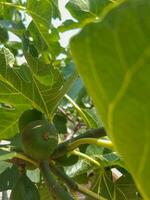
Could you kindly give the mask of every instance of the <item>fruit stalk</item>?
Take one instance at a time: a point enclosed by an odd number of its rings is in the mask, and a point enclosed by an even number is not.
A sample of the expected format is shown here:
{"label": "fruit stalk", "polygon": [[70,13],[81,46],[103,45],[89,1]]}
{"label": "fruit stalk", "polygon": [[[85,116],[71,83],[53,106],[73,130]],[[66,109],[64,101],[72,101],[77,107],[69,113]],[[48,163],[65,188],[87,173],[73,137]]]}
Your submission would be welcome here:
{"label": "fruit stalk", "polygon": [[77,140],[68,145],[68,151],[71,151],[75,149],[81,145],[86,144],[95,144],[95,145],[107,148],[113,149],[113,145],[111,141],[109,140],[100,139],[90,138],[83,138],[78,140]]}
{"label": "fruit stalk", "polygon": [[99,138],[105,136],[106,136],[106,132],[104,128],[102,127],[100,128],[87,130],[85,133],[80,135],[76,137],[71,139],[59,144],[55,151],[54,152],[51,157],[52,159],[56,159],[65,155],[68,151],[68,146],[72,143],[80,139],[85,138]]}
{"label": "fruit stalk", "polygon": [[40,169],[46,182],[48,186],[48,188],[52,195],[53,195],[54,199],[61,200],[73,200],[73,199],[59,184],[55,179],[53,175],[50,170],[49,164],[47,160],[43,160],[45,161],[42,161],[40,165]]}
{"label": "fruit stalk", "polygon": [[83,159],[87,160],[88,161],[97,167],[101,167],[100,163],[88,155],[83,153],[79,151],[74,150],[74,151],[71,152],[72,155],[76,155]]}

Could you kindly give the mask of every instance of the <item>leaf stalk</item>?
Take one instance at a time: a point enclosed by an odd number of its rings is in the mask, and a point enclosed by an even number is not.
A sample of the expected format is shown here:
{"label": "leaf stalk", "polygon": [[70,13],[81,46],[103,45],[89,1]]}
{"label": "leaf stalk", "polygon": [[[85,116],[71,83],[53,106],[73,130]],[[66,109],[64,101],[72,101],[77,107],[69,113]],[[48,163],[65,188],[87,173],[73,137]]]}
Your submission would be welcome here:
{"label": "leaf stalk", "polygon": [[86,144],[95,144],[95,145],[111,149],[113,149],[113,145],[111,141],[109,140],[102,139],[88,138],[83,138],[78,140],[77,140],[68,145],[68,151],[71,151],[77,148],[81,145]]}
{"label": "leaf stalk", "polygon": [[56,159],[65,155],[68,151],[68,146],[72,143],[80,139],[85,138],[99,138],[105,136],[106,136],[106,132],[104,128],[102,127],[100,128],[94,129],[90,129],[86,131],[86,132],[76,137],[61,143],[60,143],[56,149],[51,157],[51,159]]}

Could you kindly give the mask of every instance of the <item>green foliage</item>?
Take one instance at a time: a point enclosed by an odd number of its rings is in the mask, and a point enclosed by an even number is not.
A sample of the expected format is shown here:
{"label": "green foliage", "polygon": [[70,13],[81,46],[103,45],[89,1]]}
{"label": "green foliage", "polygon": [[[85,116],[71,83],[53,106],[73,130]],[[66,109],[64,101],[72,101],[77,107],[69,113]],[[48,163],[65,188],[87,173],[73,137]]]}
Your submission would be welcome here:
{"label": "green foliage", "polygon": [[[83,0],[69,0],[61,10],[62,1],[54,0],[0,0],[0,136],[0,192],[11,190],[11,200],[26,199],[47,200],[58,199],[63,200],[80,199],[81,192],[87,200],[99,199],[104,200],[150,200],[149,184],[150,176],[149,123],[150,113],[149,92],[150,88],[149,79],[149,61],[150,3],[146,0]],[[78,29],[77,35],[71,39],[68,47],[64,48],[61,42],[65,34],[74,33],[73,29]],[[63,9],[67,10],[72,16],[67,20],[63,18]],[[111,144],[108,149],[106,143]],[[76,149],[72,151],[74,144]]]}
{"label": "green foliage", "polygon": [[150,110],[149,99],[149,93],[145,92],[150,89],[149,84],[149,79],[148,74],[150,73],[149,68],[149,39],[148,35],[149,31],[149,26],[148,21],[150,20],[149,15],[150,5],[148,1],[139,1],[126,2],[118,8],[113,10],[103,21],[102,23],[95,24],[91,24],[85,27],[81,33],[72,40],[71,45],[72,52],[79,71],[81,74],[98,110],[101,115],[108,132],[116,148],[121,154],[125,160],[126,164],[130,170],[140,190],[143,194],[145,199],[149,199],[150,195],[149,186],[149,158],[149,126],[147,120],[149,117]]}
{"label": "green foliage", "polygon": [[18,179],[15,186],[14,187],[11,193],[10,199],[13,200],[21,200],[19,199],[26,200],[30,200],[35,199],[39,200],[40,198],[39,192],[38,191],[36,187],[30,180],[26,175],[21,175]]}
{"label": "green foliage", "polygon": [[0,181],[1,179],[0,184],[0,191],[6,191],[11,189],[14,188],[14,187],[16,183],[17,178],[18,180],[19,175],[16,167],[14,166],[13,166],[9,168],[4,169],[6,170],[4,171],[0,174]]}
{"label": "green foliage", "polygon": [[[16,93],[16,94],[20,95],[24,99],[20,102],[27,102],[39,109],[44,111],[47,114],[48,118],[50,114],[54,108],[54,103],[55,105],[57,100],[53,101],[53,96],[50,98],[47,93],[52,93],[52,95],[56,95],[57,93],[58,97],[57,97],[60,101],[60,96],[62,92],[63,89],[61,89],[63,84],[63,80],[61,75],[60,74],[59,81],[60,82],[54,82],[49,86],[45,86],[38,81],[34,75],[31,70],[27,65],[23,65],[18,67],[17,66],[12,68],[14,62],[14,58],[13,56],[8,49],[4,48],[2,48],[0,53],[1,65],[2,63],[1,73],[2,79],[1,77],[2,82],[3,82],[9,85]],[[6,69],[9,73],[6,75],[5,73]]]}
{"label": "green foliage", "polygon": [[114,186],[114,195],[116,198],[117,199],[136,199],[134,200],[138,199],[140,200],[141,198],[139,193],[135,185],[131,176],[131,175],[126,172],[123,172],[127,175],[125,176],[121,176],[116,182]]}

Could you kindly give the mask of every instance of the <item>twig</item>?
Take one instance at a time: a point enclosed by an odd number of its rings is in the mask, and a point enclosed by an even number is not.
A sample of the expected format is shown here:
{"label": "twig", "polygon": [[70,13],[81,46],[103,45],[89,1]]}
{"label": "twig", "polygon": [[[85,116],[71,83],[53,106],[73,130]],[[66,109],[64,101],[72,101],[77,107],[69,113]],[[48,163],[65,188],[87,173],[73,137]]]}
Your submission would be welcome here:
{"label": "twig", "polygon": [[70,122],[74,124],[74,120],[70,117],[68,113],[66,113],[66,112],[63,108],[59,106],[58,109],[65,117],[66,115],[66,117]]}
{"label": "twig", "polygon": [[82,138],[80,139],[75,141],[69,144],[67,149],[68,149],[69,152],[75,149],[81,145],[86,144],[95,144],[95,145],[107,148],[113,149],[113,145],[111,141],[109,140],[100,139],[92,138]]}
{"label": "twig", "polygon": [[48,186],[48,188],[50,192],[54,198],[54,199],[61,200],[73,200],[73,199],[59,184],[55,179],[53,176],[53,174],[51,173],[48,161],[42,161],[40,165],[40,168],[44,178]]}
{"label": "twig", "polygon": [[72,143],[82,138],[99,138],[105,136],[106,136],[106,132],[104,128],[102,127],[103,128],[91,129],[87,131],[83,134],[80,135],[76,137],[71,139],[59,144],[58,146],[51,157],[52,159],[56,159],[63,156],[64,155],[68,152],[68,146]]}
{"label": "twig", "polygon": [[50,162],[50,164],[49,164],[51,169],[55,175],[62,179],[71,190],[77,191],[85,195],[93,198],[93,200],[95,199],[96,200],[107,200],[97,194],[91,191],[72,180],[69,176],[66,175],[65,172],[64,172],[54,165],[54,163]]}
{"label": "twig", "polygon": [[98,167],[101,167],[100,163],[89,156],[81,152],[75,150],[71,152],[71,154],[76,155],[84,159],[85,159],[93,164]]}

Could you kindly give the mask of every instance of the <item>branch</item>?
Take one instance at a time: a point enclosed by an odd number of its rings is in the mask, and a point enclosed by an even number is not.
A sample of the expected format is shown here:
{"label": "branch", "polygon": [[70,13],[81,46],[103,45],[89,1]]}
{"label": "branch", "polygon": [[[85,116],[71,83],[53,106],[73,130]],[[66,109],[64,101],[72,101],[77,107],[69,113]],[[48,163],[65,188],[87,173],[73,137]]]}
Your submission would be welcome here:
{"label": "branch", "polygon": [[67,114],[65,110],[61,107],[59,105],[58,109],[70,122],[74,124],[74,120],[68,115],[70,114]]}
{"label": "branch", "polygon": [[91,129],[87,131],[83,134],[80,135],[76,137],[71,139],[59,144],[58,146],[51,157],[51,159],[56,159],[65,155],[68,151],[68,146],[72,143],[80,139],[85,138],[98,138],[106,136],[106,132],[104,128],[102,126],[101,128],[93,129]]}
{"label": "branch", "polygon": [[51,169],[55,175],[62,179],[71,190],[80,192],[81,193],[92,198],[94,200],[94,199],[97,200],[106,200],[106,199],[91,191],[72,180],[70,177],[65,174],[65,172],[64,172],[54,165],[54,163],[50,162],[50,164],[49,164]]}
{"label": "branch", "polygon": [[37,167],[39,167],[37,162],[31,159],[25,155],[18,153],[16,153],[16,155],[14,157],[21,159],[30,163]]}
{"label": "branch", "polygon": [[95,145],[107,148],[113,149],[113,145],[111,141],[109,140],[102,139],[88,138],[82,138],[73,142],[68,145],[68,151],[71,151],[75,149],[81,145],[86,144],[95,144]]}
{"label": "branch", "polygon": [[48,188],[54,199],[61,200],[73,200],[73,199],[59,184],[55,179],[52,173],[51,173],[48,161],[42,161],[40,165],[40,168],[43,175],[44,179],[46,182],[48,186]]}
{"label": "branch", "polygon": [[12,159],[16,158],[20,160],[26,161],[37,167],[38,167],[38,162],[34,160],[33,160],[29,157],[26,155],[22,153],[14,152],[16,151],[11,151],[9,145],[7,148],[6,146],[2,147],[0,145],[0,150],[2,150],[6,152],[8,152],[8,155],[7,153],[3,155],[1,155],[1,160],[6,160],[13,163],[14,160]]}

